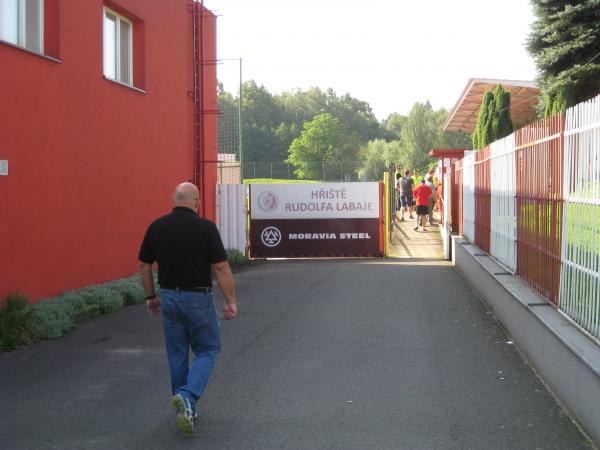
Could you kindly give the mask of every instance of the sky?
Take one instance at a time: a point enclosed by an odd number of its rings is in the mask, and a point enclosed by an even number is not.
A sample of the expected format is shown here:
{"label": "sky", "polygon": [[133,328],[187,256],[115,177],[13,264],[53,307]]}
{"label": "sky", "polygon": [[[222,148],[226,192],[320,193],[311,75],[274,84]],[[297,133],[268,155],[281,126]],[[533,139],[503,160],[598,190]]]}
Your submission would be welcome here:
{"label": "sky", "polygon": [[[536,66],[524,47],[534,18],[529,0],[372,0],[359,2],[355,0],[204,0],[204,4],[218,15],[217,53],[219,59],[242,58],[242,80],[252,80],[263,85],[273,94],[316,86],[324,90],[330,87],[339,95],[348,94],[369,103],[379,121],[394,112],[406,115],[415,102],[431,101],[432,107],[452,109],[470,78],[490,78],[520,80],[535,80]],[[218,76],[229,92],[237,92],[239,81],[239,61],[223,61],[218,68]]]}

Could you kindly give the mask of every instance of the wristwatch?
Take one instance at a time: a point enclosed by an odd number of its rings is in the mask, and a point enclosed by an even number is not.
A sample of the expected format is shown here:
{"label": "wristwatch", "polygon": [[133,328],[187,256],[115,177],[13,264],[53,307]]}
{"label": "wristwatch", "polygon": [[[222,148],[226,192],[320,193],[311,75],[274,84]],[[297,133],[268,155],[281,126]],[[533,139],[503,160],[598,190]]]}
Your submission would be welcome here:
{"label": "wristwatch", "polygon": [[154,295],[146,296],[145,301],[146,299],[146,301],[154,299],[157,297],[156,294],[152,294]]}

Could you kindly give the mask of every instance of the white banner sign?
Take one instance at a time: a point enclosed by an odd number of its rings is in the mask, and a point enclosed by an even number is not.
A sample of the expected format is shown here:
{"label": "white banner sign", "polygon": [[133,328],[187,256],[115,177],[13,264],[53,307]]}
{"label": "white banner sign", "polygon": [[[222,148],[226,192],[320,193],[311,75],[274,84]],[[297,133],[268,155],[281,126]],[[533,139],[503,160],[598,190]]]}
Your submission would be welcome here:
{"label": "white banner sign", "polygon": [[251,219],[294,219],[379,218],[379,183],[375,182],[367,183],[355,183],[287,184],[253,184],[250,189],[251,209]]}

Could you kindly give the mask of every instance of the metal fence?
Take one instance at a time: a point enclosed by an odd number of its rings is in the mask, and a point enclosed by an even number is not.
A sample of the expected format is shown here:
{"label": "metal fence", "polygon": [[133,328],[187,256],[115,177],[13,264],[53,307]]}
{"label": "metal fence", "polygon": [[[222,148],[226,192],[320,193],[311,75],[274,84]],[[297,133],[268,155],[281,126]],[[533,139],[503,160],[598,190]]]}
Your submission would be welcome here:
{"label": "metal fence", "polygon": [[560,274],[560,263],[563,186],[563,142],[564,120],[563,116],[556,116],[549,119],[542,120],[515,131],[516,157],[516,197],[517,219],[517,273],[553,303],[557,305]]}
{"label": "metal fence", "polygon": [[475,151],[466,151],[463,159],[462,176],[462,218],[463,236],[473,243],[475,239],[475,172],[474,168],[475,164]]}
{"label": "metal fence", "polygon": [[507,268],[528,282],[549,301],[596,339],[600,339],[600,95],[594,99],[568,109],[566,115],[535,122],[496,142],[474,155],[467,152],[465,158],[453,164],[450,178],[445,180],[445,188],[450,189],[452,231],[457,232],[486,251]]}
{"label": "metal fence", "polygon": [[244,254],[246,253],[247,241],[247,207],[246,203],[247,189],[247,185],[235,184],[216,185],[217,193],[216,199],[217,203],[217,224],[224,246],[227,250],[234,249]]}
{"label": "metal fence", "polygon": [[451,172],[449,189],[444,190],[451,191],[451,215],[450,220],[453,233],[463,235],[463,180],[462,182],[463,174],[463,159],[457,161],[452,165]]}
{"label": "metal fence", "polygon": [[565,174],[564,191],[565,197],[562,227],[562,267],[560,283],[559,305],[564,312],[594,336],[600,338],[600,97],[569,109],[566,116],[565,139]]}
{"label": "metal fence", "polygon": [[490,191],[491,201],[490,222],[491,226],[490,241],[490,254],[494,257],[513,273],[516,271],[516,204],[515,200],[516,192],[515,159],[515,136],[512,134],[507,137],[495,142],[490,145],[490,179],[491,187]]}
{"label": "metal fence", "polygon": [[[358,174],[360,168],[363,163],[359,161],[311,161],[304,165],[302,169],[305,174],[304,179],[318,181],[338,181],[342,182],[363,181],[367,180],[360,180]],[[242,166],[244,179],[281,179],[290,180],[301,179],[296,171],[300,168],[286,162],[248,162],[243,162]]]}
{"label": "metal fence", "polygon": [[474,186],[474,207],[475,211],[474,232],[474,243],[486,252],[490,254],[491,212],[490,169],[490,148],[487,147],[475,153],[474,173],[474,177],[477,181]]}

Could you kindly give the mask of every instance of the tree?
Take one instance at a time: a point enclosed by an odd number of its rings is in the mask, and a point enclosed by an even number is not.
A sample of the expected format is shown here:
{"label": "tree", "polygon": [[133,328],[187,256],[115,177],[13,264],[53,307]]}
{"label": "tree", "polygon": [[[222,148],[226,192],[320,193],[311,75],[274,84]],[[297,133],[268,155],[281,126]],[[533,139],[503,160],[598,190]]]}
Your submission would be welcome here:
{"label": "tree", "polygon": [[408,119],[408,117],[401,115],[397,113],[392,113],[385,119],[383,121],[381,126],[383,130],[383,137],[387,142],[392,141],[400,139],[401,131],[403,127]]}
{"label": "tree", "polygon": [[506,136],[513,132],[513,126],[510,114],[510,93],[504,89],[501,85],[497,85],[493,91],[485,91],[479,111],[477,124],[473,136],[473,149],[481,149],[493,142]]}
{"label": "tree", "polygon": [[334,118],[331,114],[325,113],[317,116],[311,121],[304,124],[304,128],[299,137],[294,140],[291,144],[288,153],[288,162],[297,167],[295,174],[301,179],[325,179],[324,168],[326,163],[332,160],[336,147],[341,145],[343,141],[343,129],[339,119]]}
{"label": "tree", "polygon": [[486,91],[483,97],[482,103],[479,109],[477,123],[473,135],[473,149],[479,149],[485,147],[491,140],[491,122],[490,117],[491,107],[493,103],[493,95],[491,91]]}
{"label": "tree", "polygon": [[528,50],[536,62],[539,74],[538,80],[545,98],[545,115],[564,108],[560,105],[554,106],[554,102],[559,96],[559,102],[567,102],[567,106],[589,99],[600,92],[600,4],[598,0],[531,0],[536,17],[527,44]]}
{"label": "tree", "polygon": [[504,89],[502,85],[497,85],[493,91],[494,101],[492,116],[492,137],[493,141],[503,138],[511,134],[514,130],[510,113],[511,97],[510,93]]}
{"label": "tree", "polygon": [[378,139],[369,142],[362,151],[364,161],[359,172],[359,178],[374,181],[378,181],[383,179],[384,172],[388,170],[390,163],[397,161],[406,161],[407,157],[405,154],[405,150],[402,146],[399,140],[388,142],[383,139]]}

